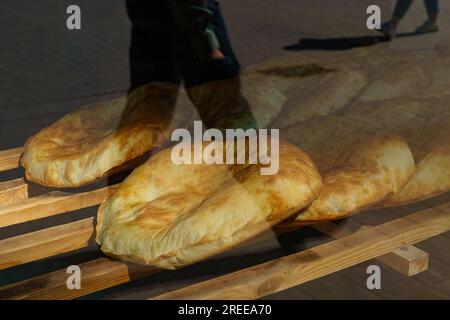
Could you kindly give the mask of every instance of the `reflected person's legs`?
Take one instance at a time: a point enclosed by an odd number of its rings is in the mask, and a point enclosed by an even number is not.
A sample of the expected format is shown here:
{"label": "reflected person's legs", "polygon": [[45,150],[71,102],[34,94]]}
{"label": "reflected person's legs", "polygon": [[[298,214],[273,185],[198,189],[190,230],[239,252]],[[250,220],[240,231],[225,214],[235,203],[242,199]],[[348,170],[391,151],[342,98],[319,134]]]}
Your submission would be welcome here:
{"label": "reflected person's legs", "polygon": [[[220,49],[226,58],[221,60],[206,59],[203,57],[196,57],[191,54],[193,51],[187,52],[183,49],[181,61],[184,80],[188,92],[191,99],[197,108],[202,119],[207,127],[213,127],[221,129],[238,127],[243,128],[256,127],[256,124],[247,101],[240,92],[240,66],[230,42],[226,25],[222,15],[219,3],[213,0],[208,0],[208,7],[213,11],[213,16],[212,27],[220,44]],[[184,48],[189,48],[189,44],[185,44]]]}
{"label": "reflected person's legs", "polygon": [[[173,26],[170,12],[165,1],[157,0],[126,0],[128,16],[132,24],[131,37],[131,44],[129,54],[130,79],[131,83],[128,92],[126,105],[118,125],[118,131],[128,126],[143,125],[142,117],[147,117],[153,122],[152,115],[159,117],[159,125],[155,125],[155,130],[162,131],[172,125],[171,121],[174,116],[174,111],[179,87],[181,83],[181,77],[175,62],[173,38]],[[124,171],[108,178],[108,185],[117,183],[124,179],[131,171]],[[132,163],[128,169],[132,169],[136,164]],[[155,132],[156,136],[162,132]]]}
{"label": "reflected person's legs", "polygon": [[428,17],[428,19],[421,25],[417,28],[416,27],[415,33],[418,34],[433,32],[435,32],[439,30],[437,24],[438,17],[439,11],[439,1],[437,0],[424,0],[424,3],[427,11]]}
{"label": "reflected person's legs", "polygon": [[439,0],[424,0],[424,4],[425,4],[429,20],[433,22],[433,23],[437,23],[438,15],[440,10],[439,9]]}
{"label": "reflected person's legs", "polygon": [[[156,0],[127,0],[127,10],[132,26],[132,36],[129,54],[130,77],[131,83],[129,91],[130,92],[143,85],[153,82],[168,82],[180,85],[181,81],[181,77],[176,65],[174,50],[172,17],[166,1]],[[164,110],[170,118],[176,103],[176,92],[172,93],[170,89],[170,94],[155,92],[155,96],[151,99],[161,99],[168,100],[159,105],[163,105],[167,106],[168,110]],[[132,107],[131,102],[124,113],[123,118],[126,118]],[[151,102],[148,107],[152,107]]]}
{"label": "reflected person's legs", "polygon": [[382,24],[381,29],[380,31],[386,35],[388,39],[392,39],[395,38],[396,34],[397,27],[402,18],[403,18],[412,5],[413,0],[397,0],[393,13],[391,20],[388,21]]}
{"label": "reflected person's legs", "polygon": [[176,69],[174,54],[173,33],[172,18],[168,7],[166,1],[156,0],[127,0],[127,9],[130,20],[132,24],[132,40],[129,54],[131,85],[131,91],[139,86],[150,82],[163,81],[180,83],[180,76]]}
{"label": "reflected person's legs", "polygon": [[208,8],[213,12],[212,23],[212,28],[220,45],[220,49],[226,58],[222,60],[214,60],[207,57],[196,57],[191,54],[195,51],[183,52],[185,58],[182,68],[186,87],[191,87],[217,80],[229,79],[238,76],[240,72],[240,66],[232,47],[229,39],[228,32],[225,22],[222,16],[220,6],[218,2],[213,0],[208,0]]}
{"label": "reflected person's legs", "polygon": [[394,9],[393,16],[391,21],[394,25],[396,27],[401,19],[402,19],[410,8],[412,4],[413,0],[398,0]]}
{"label": "reflected person's legs", "polygon": [[[396,30],[399,23],[405,15],[411,6],[413,0],[398,0],[395,7],[392,18],[391,20],[383,24],[381,30],[389,38],[394,38],[396,34]],[[439,10],[439,0],[423,0],[427,10],[428,17],[427,21],[417,28],[416,27],[415,33],[418,34],[438,31],[437,22]]]}

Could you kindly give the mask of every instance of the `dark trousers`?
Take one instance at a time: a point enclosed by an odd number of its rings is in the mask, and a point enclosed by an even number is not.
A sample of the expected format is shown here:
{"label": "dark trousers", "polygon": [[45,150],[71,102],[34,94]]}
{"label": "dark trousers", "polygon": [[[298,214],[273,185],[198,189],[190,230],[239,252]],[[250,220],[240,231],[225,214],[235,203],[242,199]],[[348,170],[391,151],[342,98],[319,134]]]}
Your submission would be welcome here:
{"label": "dark trousers", "polygon": [[[403,18],[404,16],[412,5],[413,0],[398,0],[395,7],[394,12],[394,16],[396,17]],[[424,0],[424,2],[427,12],[429,16],[435,14],[439,13],[439,1],[437,0]]]}
{"label": "dark trousers", "polygon": [[[185,86],[191,100],[196,107],[206,127],[212,128],[237,127],[255,127],[256,125],[248,103],[240,91],[240,80],[238,76],[240,72],[240,66],[230,43],[226,26],[218,2],[213,0],[208,0],[208,7],[213,12],[212,27],[216,36],[225,59],[221,60],[214,60],[209,57],[209,53],[199,56],[186,34],[174,22],[166,0],[127,0],[127,7],[129,16],[132,23],[132,41],[130,52],[131,90],[150,82],[170,82]],[[170,97],[165,96],[164,99],[171,99],[169,105],[175,106],[176,96]],[[207,90],[198,90],[203,84],[212,83]],[[165,114],[170,115],[174,111],[168,109]],[[227,121],[231,118],[238,118],[240,121]],[[225,80],[217,84],[216,80]]]}
{"label": "dark trousers", "polygon": [[218,2],[213,0],[208,0],[208,7],[213,11],[213,19],[212,26],[220,45],[220,49],[226,57],[224,60],[214,60],[203,57],[196,56],[195,51],[183,31],[174,24],[167,2],[163,0],[127,0],[127,9],[132,25],[132,41],[130,54],[131,90],[145,83],[157,81],[165,81],[177,83],[183,82],[187,88],[212,81],[230,78],[237,76],[241,70],[229,40],[226,26]]}

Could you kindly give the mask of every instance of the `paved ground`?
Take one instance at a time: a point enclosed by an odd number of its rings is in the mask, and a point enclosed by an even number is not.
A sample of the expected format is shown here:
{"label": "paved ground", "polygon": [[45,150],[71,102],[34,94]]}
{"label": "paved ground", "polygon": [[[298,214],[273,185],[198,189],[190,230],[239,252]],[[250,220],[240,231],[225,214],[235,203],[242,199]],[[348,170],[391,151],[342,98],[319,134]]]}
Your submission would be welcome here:
{"label": "paved ground", "polygon": [[[124,1],[98,0],[39,0],[4,0],[0,14],[0,26],[3,34],[0,38],[0,150],[22,145],[27,137],[73,108],[83,104],[119,94],[128,88],[128,48],[130,40],[129,24],[125,11]],[[358,37],[377,35],[365,28],[365,8],[370,4],[379,3],[387,19],[392,6],[392,1],[360,0],[297,0],[225,0],[222,5],[234,46],[244,67],[283,54],[290,54],[284,47],[298,44],[299,40],[308,38],[322,41],[302,42],[301,50],[315,49],[306,43],[330,47],[356,42]],[[410,280],[383,266],[383,290],[373,293],[365,288],[365,267],[373,262],[354,267],[273,296],[271,298],[305,299],[342,298],[370,299],[391,298],[450,298],[450,250],[450,236],[446,234],[418,245],[432,253],[431,270]],[[231,264],[229,258],[214,263],[214,273],[207,264],[177,273],[166,273],[138,282],[91,296],[99,298],[125,298],[144,297],[196,280],[236,268],[243,253],[239,252]],[[80,262],[97,256],[96,246],[68,255],[11,269],[0,274],[0,284],[10,283],[31,276],[62,268],[70,262]],[[249,264],[267,260],[295,250],[321,243],[327,239],[314,232],[310,231],[283,239],[274,239],[273,243],[267,243],[263,253],[245,253]],[[450,2],[442,1],[441,33],[417,37],[402,37],[387,45],[402,51],[419,50],[450,43]],[[65,27],[65,10],[68,4],[78,4],[82,9],[82,31],[70,32]],[[400,32],[408,32],[423,21],[425,14],[421,1],[415,1],[412,10],[400,28]],[[0,230],[0,238],[31,231],[56,222],[52,219]],[[56,218],[59,223],[95,214],[92,209]],[[357,218],[366,223],[378,223],[393,217],[362,214]],[[6,179],[21,172],[0,175],[0,179]]]}

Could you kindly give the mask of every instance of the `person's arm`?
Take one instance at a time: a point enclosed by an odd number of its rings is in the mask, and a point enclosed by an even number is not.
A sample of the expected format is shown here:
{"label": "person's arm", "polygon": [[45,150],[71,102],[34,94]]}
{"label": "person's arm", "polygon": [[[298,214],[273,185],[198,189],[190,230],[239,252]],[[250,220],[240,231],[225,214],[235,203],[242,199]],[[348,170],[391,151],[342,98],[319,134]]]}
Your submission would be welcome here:
{"label": "person's arm", "polygon": [[197,54],[201,57],[206,57],[219,58],[223,57],[220,52],[220,45],[211,25],[213,12],[208,8],[206,0],[167,0],[170,6],[175,21],[186,33]]}

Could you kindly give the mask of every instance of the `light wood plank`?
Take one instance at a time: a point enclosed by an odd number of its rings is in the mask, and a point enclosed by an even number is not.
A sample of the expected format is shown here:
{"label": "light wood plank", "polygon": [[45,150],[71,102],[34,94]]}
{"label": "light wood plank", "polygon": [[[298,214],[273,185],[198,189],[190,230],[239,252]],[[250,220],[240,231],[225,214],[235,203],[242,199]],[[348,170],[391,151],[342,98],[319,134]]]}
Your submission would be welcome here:
{"label": "light wood plank", "polygon": [[[416,243],[446,231],[450,229],[450,203],[441,206],[425,210],[412,216],[406,217],[375,227],[367,228],[354,234],[308,250],[241,271],[234,275],[218,278],[219,284],[212,283],[214,289],[221,285],[226,297],[234,298],[236,285],[240,289],[238,281],[246,282],[245,277],[249,276],[250,291],[238,294],[235,298],[250,298],[257,293],[261,296],[276,292],[287,288],[340,270],[363,261],[379,256],[396,249],[406,243]],[[99,259],[81,265],[83,278],[88,280],[88,286],[82,286],[82,290],[68,290],[65,285],[67,277],[64,269],[59,271],[0,288],[0,298],[11,299],[72,299],[161,271],[153,268],[144,267],[106,259]],[[266,287],[272,280],[276,285],[272,290]],[[206,299],[218,293],[208,291]],[[229,291],[224,284],[231,280]],[[324,226],[332,227],[335,231],[337,227],[328,224]],[[197,290],[189,287],[183,291]],[[105,282],[104,279],[110,279],[112,282]],[[99,268],[105,268],[101,274]],[[205,286],[201,284],[201,291]]]}
{"label": "light wood plank", "polygon": [[0,270],[37,260],[63,253],[79,249],[87,246],[94,232],[93,225],[94,218],[88,218],[82,220],[41,230],[23,235],[5,239],[0,241]]}
{"label": "light wood plank", "polygon": [[[429,256],[427,252],[410,245],[402,245],[401,247],[396,249],[391,252],[376,258],[376,260],[405,275],[410,277],[428,270],[429,262]],[[323,233],[328,235],[335,239],[341,238],[354,233],[347,227],[341,227],[333,223],[325,223],[323,224],[313,225],[312,227]],[[359,224],[352,220],[352,224],[362,231],[370,229],[374,227]]]}
{"label": "light wood plank", "polygon": [[[94,232],[94,218],[89,218],[75,222],[11,238],[0,241],[0,270],[6,268],[51,256],[75,250],[87,246],[91,237]],[[410,258],[399,257],[389,258],[392,253],[385,255],[385,261],[380,261],[405,274],[406,271],[400,270],[390,261],[395,261],[399,266],[408,270],[414,270],[416,255],[410,252],[402,253]],[[333,223],[325,223],[313,226],[318,230],[335,238],[341,238],[356,231],[354,226],[348,229],[340,227]],[[358,225],[361,230],[367,230],[372,227]],[[251,240],[242,245],[248,245],[255,244],[255,240]],[[258,238],[259,241],[264,241],[264,238]],[[414,262],[407,264],[408,259]],[[413,250],[420,250],[412,246]],[[419,272],[416,269],[415,273]]]}
{"label": "light wood plank", "polygon": [[86,263],[80,264],[81,274],[81,289],[68,290],[67,285],[67,280],[70,275],[63,269],[14,284],[0,288],[0,300],[17,300],[21,299],[38,300],[54,300],[73,299],[98,291],[105,289],[147,276],[159,271],[159,269],[134,264],[130,264],[105,258],[101,258]]}
{"label": "light wood plank", "polygon": [[411,277],[428,270],[429,264],[429,254],[426,252],[420,249],[410,245],[404,245],[390,253],[377,258],[378,261],[407,276]]}
{"label": "light wood plank", "polygon": [[23,151],[23,147],[19,147],[21,148],[12,149],[4,151],[0,151],[0,172],[18,168],[21,155]]}
{"label": "light wood plank", "polygon": [[8,226],[29,221],[52,216],[62,213],[73,211],[92,206],[97,205],[103,201],[117,189],[118,185],[114,185],[87,192],[74,194],[61,192],[52,192],[42,196],[30,198],[20,202],[0,206],[0,227]]}
{"label": "light wood plank", "polygon": [[[93,217],[83,220],[70,223],[10,238],[0,241],[0,270],[32,261],[83,248],[89,244],[89,240],[95,229]],[[382,262],[396,270],[408,275],[413,269],[416,273],[424,270],[415,265],[416,259],[414,252],[422,252],[421,250],[414,248],[409,251],[405,252],[403,248],[401,257],[396,254],[390,253],[385,256]],[[318,230],[336,239],[353,233],[348,229],[342,228],[333,223],[326,223],[313,226]],[[267,234],[263,234],[242,244],[242,246],[250,246],[267,241]],[[362,226],[362,230],[371,227]],[[391,259],[390,255],[395,255]],[[284,229],[278,232],[284,232]]]}
{"label": "light wood plank", "polygon": [[321,277],[388,253],[405,244],[411,245],[450,230],[450,203],[422,211],[345,237],[304,251],[277,259],[252,267],[194,285],[157,296],[155,299],[256,299]]}
{"label": "light wood plank", "polygon": [[28,198],[28,184],[26,184],[23,178],[12,180],[9,181],[0,182],[0,205],[3,205],[23,200]]}
{"label": "light wood plank", "polygon": [[[340,240],[333,241],[325,245],[307,250],[295,255],[282,258],[262,265],[268,265],[268,272],[259,266],[241,271],[245,274],[253,274],[253,268],[259,269],[262,274],[271,275],[274,268],[280,274],[280,267],[292,268],[292,260],[299,263],[299,278],[291,279],[288,284],[305,282],[372,258],[385,254],[388,247],[394,250],[408,242],[417,242],[426,239],[450,229],[450,203],[438,207],[425,210],[412,216],[402,218],[377,227],[370,227],[349,236],[344,236],[350,232],[330,223],[318,225],[317,229],[337,237],[345,237]],[[142,269],[129,269],[127,264],[115,261],[111,269],[104,260],[100,259],[82,265],[83,274],[89,281],[89,285],[81,290],[69,290],[59,282],[67,277],[64,270],[14,284],[0,289],[0,297],[10,298],[49,299],[58,298],[71,299],[119,284],[125,283],[135,278],[139,278]],[[87,221],[83,227],[87,235],[94,231],[93,220]],[[74,223],[65,226],[69,233],[74,233]],[[29,286],[43,281],[46,286]],[[110,284],[106,286],[104,279],[113,279]],[[152,268],[148,275],[160,271]],[[278,291],[278,288],[285,288],[281,284],[275,291],[265,293],[269,294]],[[257,282],[258,278],[251,281],[253,287]],[[52,239],[49,235],[41,234],[44,238]],[[102,273],[98,271],[102,266],[106,266]],[[75,232],[74,238],[82,239]],[[308,267],[309,262],[317,268]],[[352,258],[354,252],[348,249],[355,249],[355,257]],[[258,288],[257,292],[267,292]],[[379,248],[377,241],[381,241]],[[390,239],[391,234],[396,236]],[[28,291],[24,294],[21,290]],[[266,282],[271,280],[269,276]],[[86,235],[84,240],[88,240]],[[44,244],[45,240],[40,241]]]}

